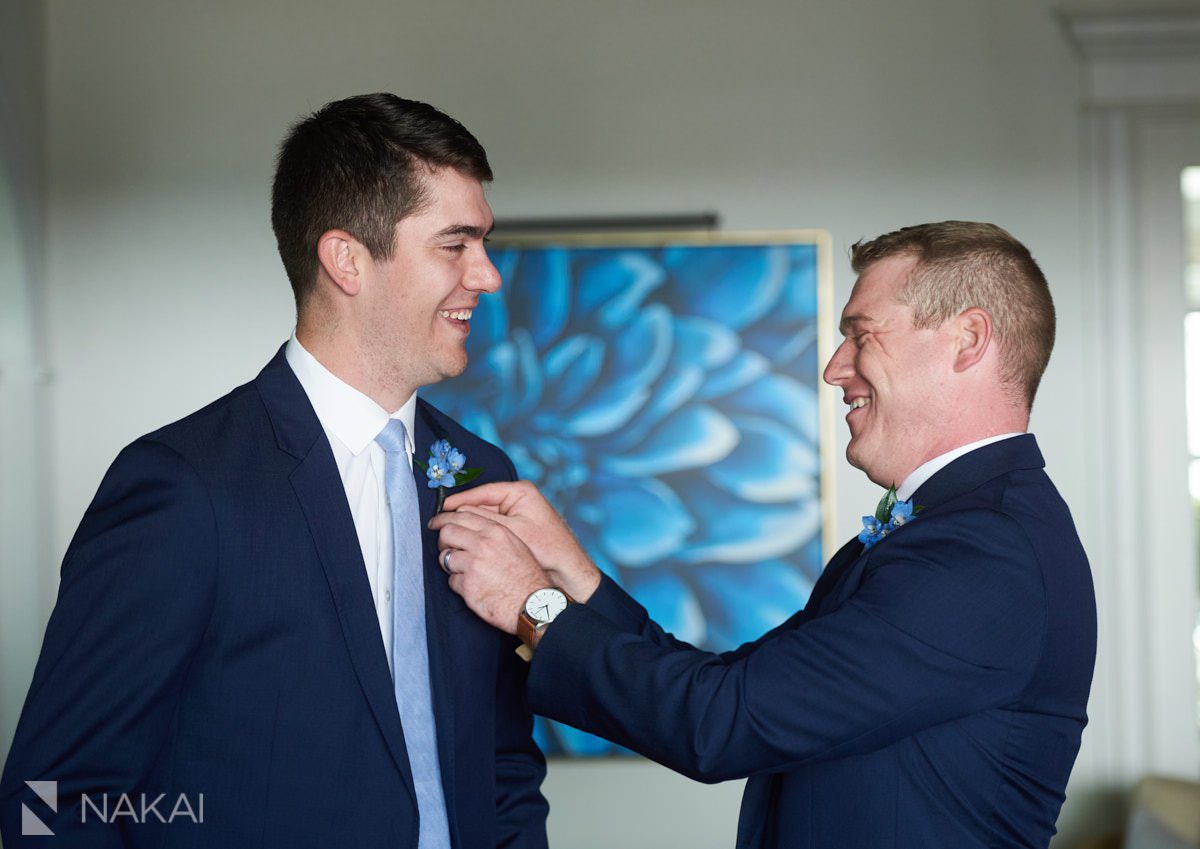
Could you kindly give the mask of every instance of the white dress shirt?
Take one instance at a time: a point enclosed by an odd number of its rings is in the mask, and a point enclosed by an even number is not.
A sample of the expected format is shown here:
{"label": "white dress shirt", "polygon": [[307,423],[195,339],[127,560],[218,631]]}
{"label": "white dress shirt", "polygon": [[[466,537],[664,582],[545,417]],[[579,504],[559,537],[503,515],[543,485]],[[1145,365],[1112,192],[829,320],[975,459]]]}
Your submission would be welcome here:
{"label": "white dress shirt", "polygon": [[898,500],[903,501],[910,499],[917,489],[937,472],[956,459],[974,450],[995,442],[1021,435],[1021,433],[1013,432],[990,437],[961,446],[932,459],[923,464],[909,474],[898,488],[896,496]]}
{"label": "white dress shirt", "polygon": [[356,530],[389,664],[392,668],[393,590],[392,533],[384,481],[385,452],[374,440],[392,417],[403,421],[407,434],[407,453],[410,469],[412,465],[416,398],[415,393],[396,411],[390,414],[367,396],[332,374],[300,344],[294,334],[286,345],[285,356],[307,395],[326,434],[339,471]]}

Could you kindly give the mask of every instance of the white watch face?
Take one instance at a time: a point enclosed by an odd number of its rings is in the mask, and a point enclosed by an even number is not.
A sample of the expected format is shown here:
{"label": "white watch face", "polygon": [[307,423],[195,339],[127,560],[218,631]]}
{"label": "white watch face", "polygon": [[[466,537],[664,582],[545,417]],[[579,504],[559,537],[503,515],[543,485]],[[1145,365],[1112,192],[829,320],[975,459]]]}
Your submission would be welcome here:
{"label": "white watch face", "polygon": [[545,624],[553,621],[567,606],[567,598],[563,592],[554,588],[544,588],[533,593],[528,599],[525,606],[526,613],[537,623]]}

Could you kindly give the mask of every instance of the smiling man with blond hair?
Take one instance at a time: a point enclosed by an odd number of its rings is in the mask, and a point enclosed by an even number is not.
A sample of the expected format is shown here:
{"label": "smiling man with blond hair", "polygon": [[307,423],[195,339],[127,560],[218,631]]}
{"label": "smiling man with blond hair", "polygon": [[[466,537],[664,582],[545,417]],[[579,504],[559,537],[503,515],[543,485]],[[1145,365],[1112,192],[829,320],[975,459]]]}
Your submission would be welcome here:
{"label": "smiling man with blond hair", "polygon": [[847,459],[881,487],[899,489],[829,562],[804,608],[758,640],[721,655],[699,651],[662,632],[643,608],[594,567],[545,499],[528,483],[489,485],[452,497],[435,523],[454,587],[483,618],[506,632],[519,633],[533,653],[527,694],[535,711],[622,744],[699,781],[748,777],[736,843],[743,849],[1046,847],[1051,837],[1080,742],[1095,657],[1095,603],[1089,568],[1067,507],[1046,474],[1037,442],[1026,432],[1033,398],[1053,344],[1054,312],[1044,278],[1026,247],[996,225],[944,222],[906,228],[854,246],[853,265],[859,276],[841,319],[842,340],[823,373],[849,407]]}

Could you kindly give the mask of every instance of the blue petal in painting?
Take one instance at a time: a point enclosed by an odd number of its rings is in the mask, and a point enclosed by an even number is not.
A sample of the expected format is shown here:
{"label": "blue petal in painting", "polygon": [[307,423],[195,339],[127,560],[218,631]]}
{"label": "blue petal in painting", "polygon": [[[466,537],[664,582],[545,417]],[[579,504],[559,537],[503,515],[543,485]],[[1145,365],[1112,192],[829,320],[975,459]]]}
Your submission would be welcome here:
{"label": "blue petal in painting", "polygon": [[700,604],[687,584],[676,575],[665,571],[652,572],[640,572],[628,578],[628,589],[631,595],[646,608],[652,619],[666,631],[678,639],[693,645],[703,644],[707,638],[705,620]]}
{"label": "blue petal in painting", "polygon": [[707,561],[745,563],[785,556],[820,531],[821,510],[818,502],[807,501],[778,504],[751,504],[700,479],[689,483],[686,502],[690,511],[697,518],[699,530],[676,555],[680,560],[693,563]]}
{"label": "blue petal in painting", "polygon": [[727,327],[711,319],[693,316],[676,316],[674,320],[675,328],[674,336],[675,344],[674,356],[682,362],[707,370],[717,368],[729,362],[738,352],[741,344],[736,333]]}
{"label": "blue petal in painting", "polygon": [[599,535],[600,544],[613,559],[625,566],[641,566],[655,563],[677,549],[694,530],[695,522],[678,496],[665,484],[653,478],[635,479],[604,476],[592,480],[597,494],[596,503],[603,510],[604,522]]}
{"label": "blue petal in painting", "polygon": [[515,356],[515,365],[514,380],[504,387],[512,396],[511,400],[510,415],[524,417],[536,409],[542,397],[543,382],[542,373],[542,365],[530,333],[525,328],[517,328],[512,333]]}
{"label": "blue petal in painting", "polygon": [[772,319],[788,322],[797,322],[815,318],[818,308],[818,295],[816,250],[811,246],[797,246],[790,249],[791,267],[788,274],[788,279],[772,312]]}
{"label": "blue petal in painting", "polygon": [[761,318],[772,309],[782,290],[790,268],[786,247],[764,248],[760,246],[732,246],[700,251],[688,248],[669,248],[664,250],[664,264],[672,271],[671,300],[679,305],[679,312],[710,318],[738,330]]}
{"label": "blue petal in painting", "polygon": [[790,562],[779,558],[744,565],[700,564],[694,570],[696,590],[704,609],[709,610],[709,640],[721,646],[732,648],[754,639],[780,624],[806,605],[813,583]]}
{"label": "blue petal in painting", "polygon": [[799,551],[790,558],[810,584],[814,584],[824,569],[825,565],[825,554],[821,535],[816,535]]}
{"label": "blue petal in painting", "polygon": [[621,328],[608,349],[609,360],[605,369],[605,379],[612,384],[624,384],[632,387],[645,386],[658,379],[670,360],[673,340],[674,325],[669,311],[663,305],[649,305],[638,313],[637,317]]}
{"label": "blue petal in painting", "polygon": [[545,402],[548,408],[560,411],[572,406],[591,390],[600,374],[605,359],[605,344],[600,338],[589,334],[578,334],[565,339],[546,352],[543,359],[543,371],[548,384],[545,393]]}
{"label": "blue petal in painting", "polygon": [[[720,562],[751,562],[765,558],[786,556],[820,531],[821,510],[819,504],[808,502],[789,506],[779,505],[761,506],[757,511],[741,510],[733,518],[743,519],[741,523],[729,522],[720,528],[713,528],[706,538],[698,540],[678,553],[678,559],[687,562],[710,560]],[[750,536],[733,533],[732,528],[738,525],[751,525]]]}
{"label": "blue petal in painting", "polygon": [[652,387],[669,361],[672,327],[669,314],[662,307],[646,307],[617,337],[606,349],[608,360],[604,369],[604,385],[574,408],[559,417],[560,425],[552,419],[539,418],[539,426],[547,428],[559,426],[569,433],[582,436],[596,436],[610,433],[623,426],[649,399]]}
{"label": "blue petal in painting", "polygon": [[665,417],[677,410],[694,397],[704,378],[703,370],[694,366],[679,365],[673,360],[667,372],[658,382],[651,397],[633,419],[623,428],[613,433],[604,444],[596,444],[596,451],[607,454],[627,451],[642,442],[653,428],[657,426]]}
{"label": "blue petal in painting", "polygon": [[743,350],[730,362],[724,366],[711,371],[697,394],[703,399],[718,398],[728,393],[749,385],[762,378],[770,372],[770,364],[765,357],[753,351]]}
{"label": "blue petal in painting", "polygon": [[549,414],[539,414],[533,419],[539,428],[549,431],[559,431],[572,436],[592,437],[610,433],[624,426],[647,401],[650,396],[650,386],[619,385],[606,387],[595,392],[582,403],[568,413],[559,415]]}
{"label": "blue petal in painting", "polygon": [[487,250],[488,257],[497,270],[503,283],[507,285],[515,279],[519,262],[524,253],[520,249],[502,248],[495,250]]}
{"label": "blue petal in painting", "polygon": [[638,446],[622,455],[601,458],[598,465],[615,474],[632,477],[656,475],[704,466],[718,461],[728,455],[738,443],[739,436],[735,427],[726,416],[709,406],[696,404],[685,407],[671,415]]}
{"label": "blue petal in painting", "polygon": [[527,253],[522,261],[522,277],[509,290],[508,297],[511,313],[522,316],[522,323],[530,332],[538,348],[543,349],[556,339],[567,323],[571,310],[571,271],[569,254],[562,248]]}
{"label": "blue petal in painting", "polygon": [[603,573],[619,583],[622,581],[621,571],[617,564],[607,557],[600,545],[592,524],[584,517],[591,512],[588,505],[577,505],[577,509],[569,510],[565,516],[570,526],[575,533],[580,544],[588,554],[595,566]]}
{"label": "blue petal in painting", "polygon": [[778,324],[774,323],[768,324],[762,323],[746,330],[743,334],[743,343],[748,349],[765,353],[774,367],[786,366],[810,348],[817,344],[817,329],[815,325]]}
{"label": "blue petal in painting", "polygon": [[594,253],[596,259],[590,263],[580,260],[579,265],[576,308],[580,318],[598,328],[614,328],[625,324],[633,318],[648,295],[660,286],[666,276],[664,270],[643,253],[635,251],[599,251]]}
{"label": "blue petal in painting", "polygon": [[[516,400],[515,394],[507,389],[515,384],[518,366],[516,349],[514,343],[506,341],[495,346],[485,353],[483,367],[493,378],[497,386],[504,387],[506,391],[497,394],[491,406],[491,413],[498,422],[506,423],[510,421]],[[444,391],[444,384],[434,388]]]}
{"label": "blue petal in painting", "polygon": [[764,377],[753,385],[726,396],[723,400],[731,409],[770,417],[786,426],[799,429],[802,435],[812,443],[817,445],[819,434],[819,398],[815,390],[786,375],[773,373]]}
{"label": "blue petal in painting", "polygon": [[509,442],[504,448],[512,461],[519,477],[532,482],[536,485],[541,482],[546,468],[539,462],[525,445],[518,442]]}
{"label": "blue petal in painting", "polygon": [[800,437],[795,431],[767,418],[744,415],[737,415],[730,418],[741,435],[741,441],[728,456],[706,469],[709,479],[724,491],[749,501],[769,503],[816,497],[819,472],[819,457],[815,447]]}

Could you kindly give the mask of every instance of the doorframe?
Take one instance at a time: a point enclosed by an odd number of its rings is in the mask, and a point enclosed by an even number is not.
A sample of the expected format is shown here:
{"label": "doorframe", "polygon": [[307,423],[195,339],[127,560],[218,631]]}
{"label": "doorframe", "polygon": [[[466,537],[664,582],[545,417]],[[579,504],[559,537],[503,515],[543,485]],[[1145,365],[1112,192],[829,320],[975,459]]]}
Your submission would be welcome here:
{"label": "doorframe", "polygon": [[1183,326],[1186,304],[1184,285],[1184,235],[1179,177],[1183,167],[1200,164],[1200,13],[1065,15],[1062,23],[1082,58],[1084,99],[1082,115],[1087,246],[1081,263],[1096,295],[1085,299],[1086,344],[1093,367],[1081,393],[1082,430],[1093,476],[1086,505],[1093,529],[1091,550],[1099,616],[1099,649],[1090,712],[1093,720],[1079,760],[1087,762],[1080,772],[1114,788],[1127,787],[1148,773],[1200,778],[1200,737],[1196,709],[1196,664],[1192,640],[1198,606],[1196,539],[1188,490]]}

